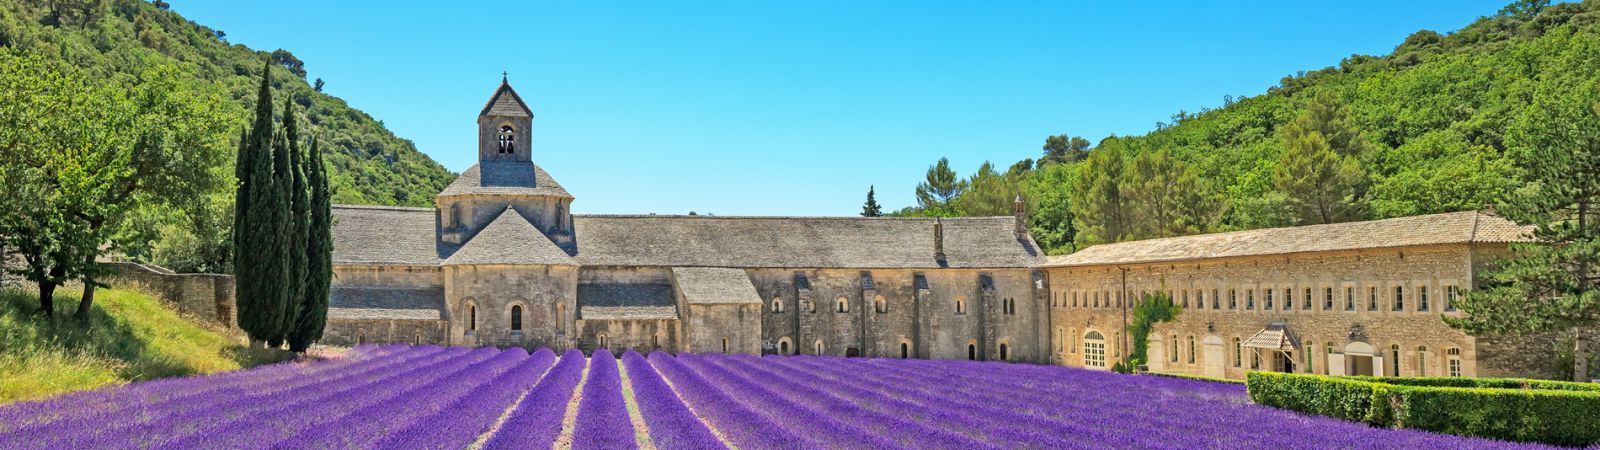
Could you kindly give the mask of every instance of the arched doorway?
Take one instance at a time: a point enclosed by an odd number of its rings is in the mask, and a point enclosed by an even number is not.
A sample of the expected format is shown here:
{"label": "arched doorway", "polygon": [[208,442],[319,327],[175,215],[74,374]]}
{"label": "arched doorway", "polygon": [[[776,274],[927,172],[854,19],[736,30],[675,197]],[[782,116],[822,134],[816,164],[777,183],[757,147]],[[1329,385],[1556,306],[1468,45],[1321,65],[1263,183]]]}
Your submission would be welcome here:
{"label": "arched doorway", "polygon": [[1354,375],[1381,376],[1383,358],[1370,344],[1363,342],[1351,342],[1345,346],[1343,354],[1330,355],[1330,369],[1342,369],[1344,373],[1338,373],[1334,375]]}
{"label": "arched doorway", "polygon": [[1106,369],[1106,354],[1105,350],[1106,346],[1104,336],[1100,333],[1096,331],[1089,331],[1083,338],[1084,367],[1098,369]]}
{"label": "arched doorway", "polygon": [[905,359],[909,357],[909,344],[902,342],[900,345],[900,358]]}
{"label": "arched doorway", "polygon": [[977,360],[976,353],[976,348],[975,344],[969,344],[967,349],[968,351],[968,360]]}
{"label": "arched doorway", "polygon": [[998,346],[998,356],[1001,361],[1009,361],[1008,344],[1003,343]]}
{"label": "arched doorway", "polygon": [[1203,369],[1206,376],[1222,378],[1226,376],[1224,350],[1224,340],[1216,335],[1208,335],[1202,340],[1203,350],[1203,360],[1202,358]]}

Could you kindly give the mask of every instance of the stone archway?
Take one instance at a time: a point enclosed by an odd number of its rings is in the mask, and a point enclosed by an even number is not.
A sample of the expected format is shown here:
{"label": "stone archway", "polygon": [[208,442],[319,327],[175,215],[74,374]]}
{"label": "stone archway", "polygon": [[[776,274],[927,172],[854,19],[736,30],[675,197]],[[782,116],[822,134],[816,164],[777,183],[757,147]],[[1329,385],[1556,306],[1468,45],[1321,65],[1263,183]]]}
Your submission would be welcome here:
{"label": "stone archway", "polygon": [[1341,354],[1330,355],[1329,362],[1329,369],[1338,369],[1340,373],[1333,373],[1333,375],[1355,375],[1382,376],[1383,357],[1371,344],[1364,342],[1357,341],[1346,344]]}

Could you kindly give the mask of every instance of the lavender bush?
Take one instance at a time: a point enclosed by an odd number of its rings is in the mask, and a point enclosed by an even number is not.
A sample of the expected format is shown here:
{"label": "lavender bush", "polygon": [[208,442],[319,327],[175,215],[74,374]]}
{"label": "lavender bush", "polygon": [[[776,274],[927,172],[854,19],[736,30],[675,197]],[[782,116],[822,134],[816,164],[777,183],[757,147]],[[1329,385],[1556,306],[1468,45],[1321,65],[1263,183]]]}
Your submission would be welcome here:
{"label": "lavender bush", "polygon": [[[900,448],[930,449],[1273,448],[1406,449],[1543,448],[1534,445],[1380,428],[1253,405],[1240,385],[1161,377],[1132,376],[1069,368],[1007,363],[788,356],[624,354],[621,361],[604,349],[589,358],[573,349],[558,357],[548,350],[446,348],[431,346],[359,346],[338,359],[311,363],[289,362],[224,374],[166,379],[0,406],[0,449],[379,448],[549,448],[567,431],[573,448],[636,448],[635,433],[660,450],[743,449]],[[645,426],[635,430],[622,392],[630,388]],[[568,404],[577,397],[577,412],[569,417]]]}

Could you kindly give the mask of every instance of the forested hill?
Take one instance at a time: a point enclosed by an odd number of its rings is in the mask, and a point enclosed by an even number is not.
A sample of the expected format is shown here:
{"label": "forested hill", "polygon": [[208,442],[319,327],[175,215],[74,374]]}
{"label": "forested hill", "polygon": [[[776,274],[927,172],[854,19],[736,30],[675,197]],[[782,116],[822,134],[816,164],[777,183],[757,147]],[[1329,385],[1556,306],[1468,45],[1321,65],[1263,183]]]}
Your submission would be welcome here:
{"label": "forested hill", "polygon": [[220,108],[227,119],[237,123],[227,141],[233,141],[253,110],[263,59],[271,55],[284,71],[275,75],[274,98],[292,98],[310,126],[310,134],[324,143],[336,203],[422,206],[431,204],[432,197],[451,181],[454,175],[414,147],[410,141],[397,137],[379,121],[335,97],[319,92],[320,80],[306,81],[304,64],[287,51],[266,52],[227,42],[225,32],[197,24],[168,9],[166,2],[133,0],[23,0],[0,2],[0,46],[56,59],[75,67],[85,76],[108,80],[135,75],[158,66],[173,65],[192,89],[233,100]]}
{"label": "forested hill", "polygon": [[1518,155],[1538,141],[1522,131],[1537,112],[1534,101],[1564,101],[1586,107],[1600,100],[1589,97],[1600,82],[1600,0],[1577,3],[1518,2],[1454,32],[1417,31],[1383,56],[1353,55],[1330,67],[1287,76],[1264,94],[1241,98],[1223,97],[1219,108],[1178,114],[1142,136],[1111,136],[1095,143],[1066,134],[1048,138],[1041,158],[959,177],[935,167],[918,189],[919,204],[899,214],[952,215],[1006,214],[1016,193],[1029,197],[1033,235],[1054,255],[1097,243],[1218,231],[1379,218],[1483,208],[1521,186]]}

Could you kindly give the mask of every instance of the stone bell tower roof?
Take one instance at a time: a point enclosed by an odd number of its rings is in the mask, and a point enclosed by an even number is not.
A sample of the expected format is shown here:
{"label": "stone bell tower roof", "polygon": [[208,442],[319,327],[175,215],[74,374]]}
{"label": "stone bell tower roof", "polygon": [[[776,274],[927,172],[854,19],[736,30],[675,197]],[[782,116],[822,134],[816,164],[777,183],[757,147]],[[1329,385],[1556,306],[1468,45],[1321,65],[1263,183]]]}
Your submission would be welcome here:
{"label": "stone bell tower roof", "polygon": [[502,83],[488,101],[480,113],[480,116],[519,117],[533,117],[531,111],[525,103],[509,84],[503,75]]}

